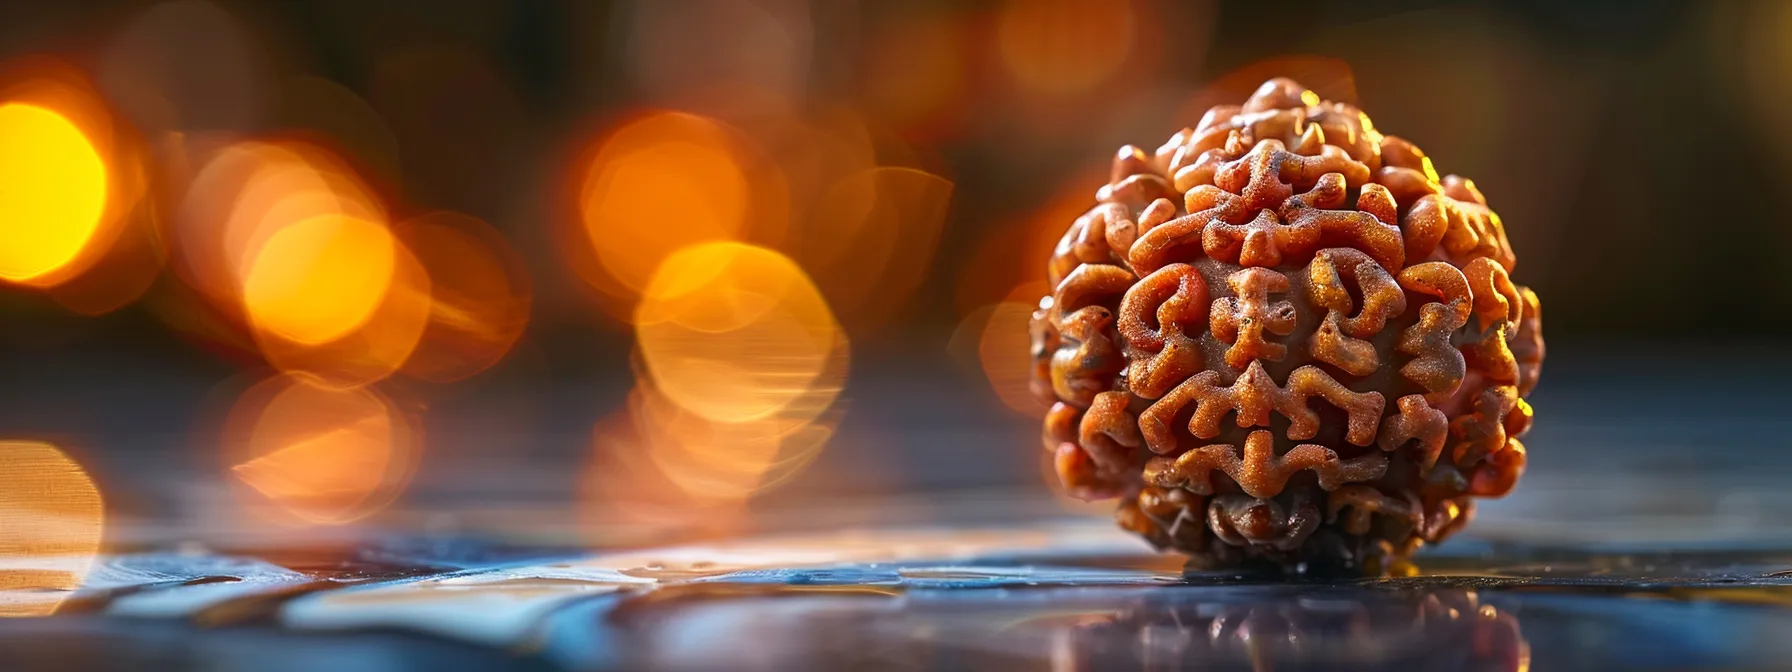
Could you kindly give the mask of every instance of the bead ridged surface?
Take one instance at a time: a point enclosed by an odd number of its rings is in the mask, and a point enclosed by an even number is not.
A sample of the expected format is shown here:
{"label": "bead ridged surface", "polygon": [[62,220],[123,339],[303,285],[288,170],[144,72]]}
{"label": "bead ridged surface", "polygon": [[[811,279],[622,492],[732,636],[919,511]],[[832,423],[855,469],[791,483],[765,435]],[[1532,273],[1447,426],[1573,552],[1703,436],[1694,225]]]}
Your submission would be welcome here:
{"label": "bead ridged surface", "polygon": [[1067,493],[1087,499],[1120,498],[1119,523],[1157,545],[1187,553],[1195,565],[1219,568],[1255,562],[1376,572],[1405,572],[1409,555],[1423,544],[1439,542],[1469,522],[1475,497],[1503,497],[1522,475],[1531,409],[1523,398],[1535,386],[1544,351],[1538,297],[1510,278],[1516,260],[1499,219],[1470,179],[1440,175],[1413,143],[1377,132],[1367,116],[1351,105],[1323,100],[1288,79],[1266,81],[1242,106],[1220,106],[1151,154],[1130,145],[1120,151],[1093,208],[1070,225],[1048,263],[1052,294],[1043,298],[1032,324],[1035,393],[1051,402],[1042,438]]}

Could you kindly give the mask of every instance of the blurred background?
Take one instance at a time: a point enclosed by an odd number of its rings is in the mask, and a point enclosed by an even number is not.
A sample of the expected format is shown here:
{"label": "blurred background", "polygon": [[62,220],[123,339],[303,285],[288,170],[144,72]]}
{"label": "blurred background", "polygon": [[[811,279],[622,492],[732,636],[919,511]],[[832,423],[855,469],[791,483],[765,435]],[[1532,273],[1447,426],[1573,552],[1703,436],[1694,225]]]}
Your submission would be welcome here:
{"label": "blurred background", "polygon": [[[1531,474],[1510,502],[1568,486],[1558,470],[1590,465],[1695,479],[1716,461],[1781,460],[1792,287],[1784,278],[1792,218],[1771,202],[1792,159],[1790,4],[1775,2],[1347,2],[636,0],[410,2],[173,0],[0,5],[0,219],[0,333],[0,439],[56,446],[40,461],[10,467],[9,488],[68,476],[64,461],[80,464],[104,499],[108,546],[147,543],[186,531],[299,538],[385,528],[520,535],[555,543],[602,543],[833,521],[1108,512],[1054,496],[1036,444],[1042,406],[1027,395],[1026,321],[1057,237],[1090,204],[1121,144],[1154,148],[1215,104],[1240,101],[1267,77],[1292,76],[1329,98],[1358,102],[1382,130],[1414,141],[1446,172],[1472,177],[1502,216],[1520,261],[1515,275],[1543,299],[1550,355],[1538,394]],[[1766,515],[1780,489],[1765,469],[1696,506]]]}

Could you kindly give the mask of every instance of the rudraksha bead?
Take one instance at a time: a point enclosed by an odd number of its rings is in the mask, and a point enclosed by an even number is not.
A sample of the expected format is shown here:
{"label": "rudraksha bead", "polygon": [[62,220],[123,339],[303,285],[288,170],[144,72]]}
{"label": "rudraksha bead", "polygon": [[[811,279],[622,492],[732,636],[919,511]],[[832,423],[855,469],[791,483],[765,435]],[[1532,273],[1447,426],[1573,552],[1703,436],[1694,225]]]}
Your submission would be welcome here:
{"label": "rudraksha bead", "polygon": [[1323,100],[1291,80],[1274,78],[1238,106],[1221,106],[1153,152],[1122,147],[1094,207],[1070,225],[1047,264],[1053,292],[1041,300],[1032,325],[1035,391],[1051,403],[1042,438],[1067,493],[1089,499],[1120,498],[1119,523],[1160,547],[1186,552],[1196,566],[1219,568],[1248,563],[1375,572],[1406,571],[1413,550],[1442,540],[1468,523],[1475,498],[1504,496],[1523,472],[1531,407],[1522,399],[1535,385],[1544,352],[1537,296],[1510,278],[1516,260],[1499,219],[1470,179],[1438,175],[1430,159],[1411,142],[1381,134],[1355,106]]}

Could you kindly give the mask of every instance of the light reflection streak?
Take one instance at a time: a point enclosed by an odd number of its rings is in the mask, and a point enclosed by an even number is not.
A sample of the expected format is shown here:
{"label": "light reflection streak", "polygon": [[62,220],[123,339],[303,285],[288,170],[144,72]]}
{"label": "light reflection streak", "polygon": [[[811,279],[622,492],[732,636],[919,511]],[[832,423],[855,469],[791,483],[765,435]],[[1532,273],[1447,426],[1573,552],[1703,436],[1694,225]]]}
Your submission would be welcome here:
{"label": "light reflection streak", "polygon": [[769,418],[815,389],[841,336],[829,306],[801,268],[782,254],[763,248],[736,243],[710,243],[686,248],[670,256],[655,273],[635,316],[636,334],[645,367],[656,388],[686,411],[717,422],[744,422]]}
{"label": "light reflection streak", "polygon": [[54,445],[33,441],[0,441],[0,617],[46,616],[54,613],[66,598],[83,583],[100,548],[104,526],[104,505],[100,492],[83,468]]}
{"label": "light reflection streak", "polygon": [[265,379],[240,393],[226,418],[224,456],[230,473],[256,497],[252,501],[262,502],[298,521],[314,524],[345,524],[381,510],[405,490],[422,455],[421,431],[414,417],[402,411],[388,397],[369,387],[343,389],[327,386],[310,376],[287,374]]}
{"label": "light reflection streak", "polygon": [[840,398],[850,366],[850,346],[816,287],[792,260],[772,250],[738,243],[719,242],[696,245],[676,252],[656,271],[637,313],[638,371],[624,413],[598,423],[594,431],[594,454],[585,479],[585,497],[594,516],[614,526],[619,520],[641,525],[697,525],[724,530],[742,519],[747,502],[803,472],[823,451],[846,409]]}

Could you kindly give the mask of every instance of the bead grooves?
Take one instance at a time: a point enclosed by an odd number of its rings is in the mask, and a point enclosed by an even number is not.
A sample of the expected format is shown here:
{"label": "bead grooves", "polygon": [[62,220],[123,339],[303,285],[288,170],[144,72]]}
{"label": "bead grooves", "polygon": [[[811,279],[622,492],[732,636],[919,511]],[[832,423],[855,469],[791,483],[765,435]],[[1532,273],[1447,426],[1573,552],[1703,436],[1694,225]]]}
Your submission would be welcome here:
{"label": "bead grooves", "polygon": [[1195,566],[1222,567],[1254,562],[1378,571],[1411,567],[1406,558],[1422,544],[1439,542],[1468,522],[1474,497],[1502,497],[1522,475],[1531,408],[1522,398],[1535,386],[1544,353],[1537,296],[1510,278],[1516,261],[1500,220],[1471,180],[1439,173],[1413,143],[1383,134],[1354,106],[1322,100],[1291,80],[1273,79],[1240,106],[1219,106],[1154,152],[1122,147],[1092,209],[1069,225],[1047,265],[1054,292],[1041,300],[1031,326],[1035,393],[1052,403],[1042,437],[1062,483],[1075,497],[1122,499],[1117,521],[1159,547],[1186,552]]}

